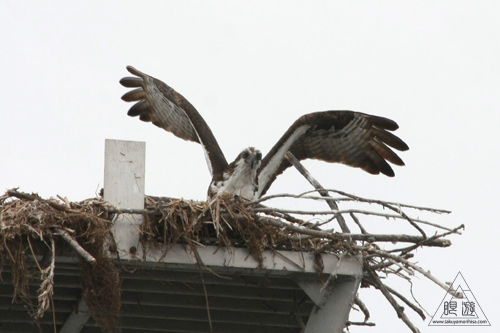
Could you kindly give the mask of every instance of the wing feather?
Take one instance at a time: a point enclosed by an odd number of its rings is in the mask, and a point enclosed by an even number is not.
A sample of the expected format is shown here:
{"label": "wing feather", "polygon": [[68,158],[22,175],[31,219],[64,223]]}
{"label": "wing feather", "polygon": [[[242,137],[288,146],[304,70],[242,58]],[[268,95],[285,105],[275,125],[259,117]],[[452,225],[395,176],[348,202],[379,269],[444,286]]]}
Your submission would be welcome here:
{"label": "wing feather", "polygon": [[403,142],[400,138],[389,132],[381,128],[375,127],[377,126],[372,126],[371,129],[373,136],[374,136],[378,139],[391,147],[396,149],[402,151],[408,150],[408,147],[405,142]]}
{"label": "wing feather", "polygon": [[[284,157],[288,150],[300,160],[307,159],[316,159],[333,163],[340,163],[360,168],[371,174],[377,174],[381,173],[391,177],[394,176],[394,171],[387,161],[396,165],[404,165],[403,161],[391,148],[401,151],[407,150],[408,146],[400,138],[389,132],[398,129],[397,123],[389,119],[351,111],[327,111],[308,114],[301,117],[293,124],[266,156],[263,160],[258,174],[259,188],[259,196],[264,195],[276,177],[292,165]],[[289,148],[283,153],[283,144],[288,143]],[[308,128],[302,133],[297,134],[300,128]]]}
{"label": "wing feather", "polygon": [[127,102],[139,101],[145,98],[146,98],[146,94],[144,90],[142,88],[138,88],[130,91],[126,93],[122,96],[122,100],[126,101]]}
{"label": "wing feather", "polygon": [[[138,77],[125,77],[120,80],[120,83],[125,87],[130,88],[141,87],[143,83],[143,79],[142,79]],[[134,67],[130,66],[128,67],[132,68]],[[131,73],[135,74],[135,72],[131,72]]]}
{"label": "wing feather", "polygon": [[201,144],[206,155],[208,165],[213,178],[218,179],[222,178],[222,173],[227,166],[227,162],[211,130],[199,113],[185,98],[163,82],[140,71],[131,66],[127,66],[127,70],[137,77],[125,77],[120,80],[121,85],[128,88],[138,88],[125,93],[122,97],[123,101],[130,102],[138,101],[128,110],[128,115],[133,117],[138,116],[140,120],[147,122],[151,122],[155,125],[173,134],[182,139],[199,143]]}
{"label": "wing feather", "polygon": [[185,111],[178,105],[173,102],[177,96],[179,100],[184,98],[177,93],[171,88],[162,82],[137,70],[131,66],[127,66],[129,72],[140,77],[126,77],[119,81],[124,87],[135,87],[139,88],[126,93],[122,96],[122,100],[129,102],[138,101],[128,112],[128,116],[139,116],[140,120],[147,122],[152,122],[157,126],[172,133],[182,139],[195,142],[199,142],[197,133]]}
{"label": "wing feather", "polygon": [[371,142],[370,144],[377,154],[393,164],[398,165],[403,167],[404,163],[400,157],[392,150],[382,142],[379,141],[377,137],[375,137]]}

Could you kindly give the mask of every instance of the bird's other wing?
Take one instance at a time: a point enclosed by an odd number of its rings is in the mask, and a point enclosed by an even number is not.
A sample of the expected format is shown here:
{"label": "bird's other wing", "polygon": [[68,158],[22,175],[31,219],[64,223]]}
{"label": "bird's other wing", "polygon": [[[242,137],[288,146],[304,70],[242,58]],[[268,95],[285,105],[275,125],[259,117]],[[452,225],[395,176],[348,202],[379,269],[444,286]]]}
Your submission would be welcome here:
{"label": "bird's other wing", "polygon": [[138,70],[131,66],[127,66],[127,70],[136,77],[125,77],[120,80],[121,85],[128,88],[137,88],[126,93],[122,96],[122,100],[129,102],[138,101],[128,110],[128,115],[133,117],[138,116],[140,120],[147,122],[151,122],[155,125],[173,134],[182,139],[199,143],[202,145],[207,161],[208,166],[213,178],[217,179],[222,177],[222,173],[227,166],[227,162],[211,130],[205,121],[191,103],[173,89],[163,82]]}
{"label": "bird's other wing", "polygon": [[377,174],[381,173],[391,177],[395,174],[388,162],[401,166],[405,164],[401,159],[390,147],[400,151],[408,150],[408,146],[400,138],[389,132],[397,129],[398,125],[393,120],[352,111],[327,111],[308,114],[301,117],[293,124],[264,158],[258,175],[259,189],[258,197],[263,196],[278,175],[292,165],[284,158],[288,150],[300,160],[311,158],[334,163],[340,163],[360,168],[371,174]]}

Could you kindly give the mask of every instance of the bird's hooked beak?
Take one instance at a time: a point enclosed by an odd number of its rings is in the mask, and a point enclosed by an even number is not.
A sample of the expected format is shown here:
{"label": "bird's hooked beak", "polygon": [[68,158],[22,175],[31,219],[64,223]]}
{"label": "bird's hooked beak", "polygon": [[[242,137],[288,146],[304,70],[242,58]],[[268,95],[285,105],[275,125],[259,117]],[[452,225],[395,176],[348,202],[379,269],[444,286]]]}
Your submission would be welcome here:
{"label": "bird's hooked beak", "polygon": [[249,162],[251,169],[255,168],[253,167],[260,161],[256,158],[258,157],[255,155],[256,154],[252,155]]}
{"label": "bird's hooked beak", "polygon": [[241,154],[241,158],[244,159],[245,163],[249,165],[252,170],[260,166],[260,163],[262,159],[262,155],[260,151],[256,150],[253,148],[249,148],[249,149],[242,152]]}

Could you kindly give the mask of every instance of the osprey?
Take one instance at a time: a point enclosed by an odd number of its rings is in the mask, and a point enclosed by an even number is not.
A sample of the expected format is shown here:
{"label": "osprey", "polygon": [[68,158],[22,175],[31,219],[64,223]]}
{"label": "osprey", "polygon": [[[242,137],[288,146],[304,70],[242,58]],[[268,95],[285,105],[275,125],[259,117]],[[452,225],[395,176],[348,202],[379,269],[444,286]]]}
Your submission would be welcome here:
{"label": "osprey", "polygon": [[405,164],[389,146],[402,152],[409,148],[401,139],[389,132],[397,129],[398,125],[390,119],[352,111],[328,111],[311,113],[302,116],[294,122],[264,158],[259,150],[252,147],[244,149],[233,162],[228,164],[210,128],[195,108],[180,94],[163,82],[140,71],[131,66],[127,66],[127,70],[136,77],[126,77],[120,80],[121,85],[128,88],[137,88],[124,94],[121,99],[128,102],[137,101],[128,111],[128,115],[133,117],[138,116],[141,121],[150,122],[182,139],[199,143],[203,148],[212,179],[208,191],[208,199],[222,193],[231,193],[249,200],[255,200],[264,195],[278,175],[284,172],[291,165],[285,157],[286,152],[291,152],[297,159],[316,159],[328,162],[336,162],[360,168],[371,174],[382,174],[392,177],[394,172],[388,162],[401,166]]}

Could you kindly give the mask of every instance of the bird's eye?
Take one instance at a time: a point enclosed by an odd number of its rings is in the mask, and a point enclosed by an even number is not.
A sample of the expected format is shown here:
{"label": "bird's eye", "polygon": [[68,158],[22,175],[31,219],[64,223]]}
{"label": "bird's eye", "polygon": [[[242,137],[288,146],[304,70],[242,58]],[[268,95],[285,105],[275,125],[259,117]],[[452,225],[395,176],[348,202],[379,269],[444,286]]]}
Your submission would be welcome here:
{"label": "bird's eye", "polygon": [[261,160],[262,158],[262,154],[261,153],[257,153],[256,156],[257,160]]}
{"label": "bird's eye", "polygon": [[245,152],[242,152],[241,157],[245,159],[248,158],[249,155],[247,151],[243,151]]}

